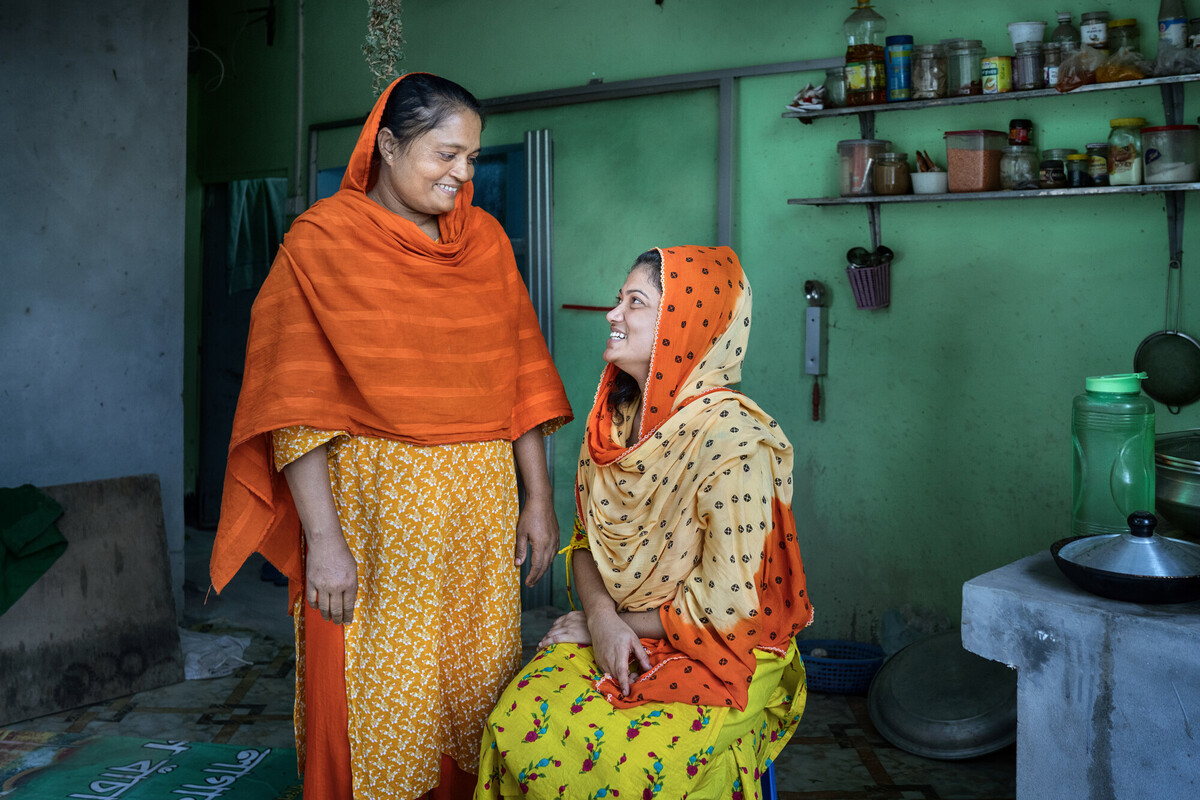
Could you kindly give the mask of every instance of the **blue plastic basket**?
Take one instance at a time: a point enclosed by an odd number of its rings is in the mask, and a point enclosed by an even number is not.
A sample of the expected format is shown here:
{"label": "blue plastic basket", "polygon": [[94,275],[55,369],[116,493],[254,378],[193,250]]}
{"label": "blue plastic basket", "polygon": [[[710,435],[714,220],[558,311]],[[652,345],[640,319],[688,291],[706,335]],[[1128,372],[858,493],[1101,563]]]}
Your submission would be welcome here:
{"label": "blue plastic basket", "polygon": [[[806,673],[808,690],[833,694],[866,694],[873,677],[883,662],[884,652],[880,647],[871,644],[842,640],[797,640],[797,647],[802,657]],[[825,650],[825,655],[810,655],[814,649]]]}

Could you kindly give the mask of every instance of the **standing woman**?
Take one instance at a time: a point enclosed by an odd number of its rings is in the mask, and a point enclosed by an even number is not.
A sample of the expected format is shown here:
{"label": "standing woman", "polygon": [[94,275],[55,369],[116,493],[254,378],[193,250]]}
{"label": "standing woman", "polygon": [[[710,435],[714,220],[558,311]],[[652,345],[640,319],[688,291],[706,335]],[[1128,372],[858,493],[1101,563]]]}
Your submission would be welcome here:
{"label": "standing woman", "polygon": [[[470,201],[483,120],[475,97],[453,82],[423,73],[399,78],[379,98],[360,135],[338,193],[316,204],[293,223],[254,305],[211,570],[213,585],[222,590],[251,552],[260,552],[289,577],[297,646],[296,740],[305,796],[323,800],[418,797],[439,785],[450,796],[475,780],[482,725],[501,688],[520,665],[519,567],[531,548],[530,586],[544,573],[559,542],[542,439],[572,417],[502,226]],[[514,455],[527,494],[518,517]]]}
{"label": "standing woman", "polygon": [[777,423],[749,398],[736,391],[749,334],[752,292],[733,251],[726,247],[674,247],[649,251],[636,260],[610,314],[605,368],[588,421],[577,474],[577,518],[569,564],[582,608],[560,617],[542,641],[542,651],[505,690],[488,721],[475,798],[532,797],[688,798],[694,800],[758,798],[761,773],[793,734],[805,704],[805,679],[794,637],[812,618],[791,507],[793,450]]}

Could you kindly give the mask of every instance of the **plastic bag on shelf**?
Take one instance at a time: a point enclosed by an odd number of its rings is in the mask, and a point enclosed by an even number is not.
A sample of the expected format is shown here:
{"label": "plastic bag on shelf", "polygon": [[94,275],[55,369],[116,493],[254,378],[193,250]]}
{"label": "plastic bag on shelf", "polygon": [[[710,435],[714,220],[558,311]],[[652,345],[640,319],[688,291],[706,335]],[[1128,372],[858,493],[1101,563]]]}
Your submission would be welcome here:
{"label": "plastic bag on shelf", "polygon": [[1104,61],[1105,57],[1103,53],[1089,46],[1070,52],[1062,61],[1059,67],[1058,80],[1055,88],[1060,92],[1067,92],[1085,85],[1096,82],[1096,70]]}
{"label": "plastic bag on shelf", "polygon": [[1178,47],[1168,42],[1160,41],[1153,69],[1153,74],[1160,77],[1173,75],[1190,74],[1200,72],[1200,49]]}
{"label": "plastic bag on shelf", "polygon": [[1139,52],[1129,47],[1121,47],[1107,58],[1096,69],[1096,83],[1106,83],[1139,80],[1150,77],[1154,74],[1154,64]]}

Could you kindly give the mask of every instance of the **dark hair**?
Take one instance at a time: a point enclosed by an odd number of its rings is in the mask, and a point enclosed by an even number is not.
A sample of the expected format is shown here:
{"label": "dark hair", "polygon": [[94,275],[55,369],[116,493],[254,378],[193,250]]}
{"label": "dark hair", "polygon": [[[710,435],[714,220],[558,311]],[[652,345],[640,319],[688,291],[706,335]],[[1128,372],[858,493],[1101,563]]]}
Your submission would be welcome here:
{"label": "dark hair", "polygon": [[[608,401],[609,408],[615,411],[624,405],[638,398],[640,392],[640,388],[635,378],[622,371],[618,370]],[[649,267],[650,282],[662,293],[662,259],[661,252],[655,248],[639,255],[630,269],[629,274],[640,268]]]}
{"label": "dark hair", "polygon": [[436,128],[449,116],[464,109],[475,113],[483,124],[483,115],[480,103],[468,90],[453,81],[426,73],[415,73],[407,76],[394,87],[386,103],[381,120],[381,127],[387,127],[398,141],[403,150],[407,150],[418,138]]}

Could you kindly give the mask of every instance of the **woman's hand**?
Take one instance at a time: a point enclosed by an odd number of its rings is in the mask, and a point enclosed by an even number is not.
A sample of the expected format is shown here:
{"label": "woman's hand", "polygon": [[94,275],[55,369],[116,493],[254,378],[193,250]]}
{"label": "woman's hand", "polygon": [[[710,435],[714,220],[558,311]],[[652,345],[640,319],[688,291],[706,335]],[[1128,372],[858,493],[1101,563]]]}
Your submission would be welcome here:
{"label": "woman's hand", "polygon": [[336,624],[348,624],[352,622],[357,590],[357,564],[343,537],[324,538],[320,543],[310,541],[307,555],[306,598],[309,605],[320,612],[323,618]]}
{"label": "woman's hand", "polygon": [[572,643],[585,646],[592,644],[591,635],[584,612],[580,611],[572,611],[557,618],[551,627],[538,644],[539,649],[558,643]]}
{"label": "woman's hand", "polygon": [[628,696],[631,684],[640,672],[636,669],[630,670],[630,663],[635,660],[643,673],[651,668],[647,654],[637,633],[613,610],[606,609],[587,619],[587,624],[592,640],[593,650],[597,665],[614,679],[620,690],[622,696]]}
{"label": "woman's hand", "polygon": [[559,541],[559,529],[552,502],[548,495],[536,497],[528,497],[518,519],[516,532],[515,564],[519,567],[525,562],[527,546],[532,552],[532,559],[525,585],[531,587],[536,584],[552,563]]}

